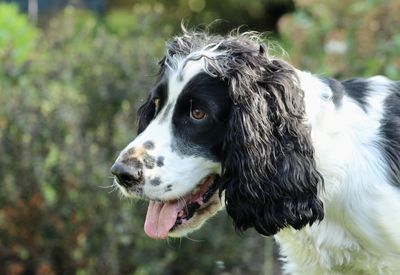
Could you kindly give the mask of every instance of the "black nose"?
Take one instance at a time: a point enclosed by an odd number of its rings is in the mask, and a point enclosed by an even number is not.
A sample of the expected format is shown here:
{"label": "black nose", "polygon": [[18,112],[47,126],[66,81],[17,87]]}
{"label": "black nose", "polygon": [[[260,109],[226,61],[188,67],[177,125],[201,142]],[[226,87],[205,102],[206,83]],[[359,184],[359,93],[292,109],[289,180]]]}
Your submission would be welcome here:
{"label": "black nose", "polygon": [[135,168],[131,166],[129,166],[121,162],[116,162],[111,168],[111,173],[117,177],[118,181],[118,183],[125,187],[131,187],[141,182],[142,180],[142,170],[139,168]]}

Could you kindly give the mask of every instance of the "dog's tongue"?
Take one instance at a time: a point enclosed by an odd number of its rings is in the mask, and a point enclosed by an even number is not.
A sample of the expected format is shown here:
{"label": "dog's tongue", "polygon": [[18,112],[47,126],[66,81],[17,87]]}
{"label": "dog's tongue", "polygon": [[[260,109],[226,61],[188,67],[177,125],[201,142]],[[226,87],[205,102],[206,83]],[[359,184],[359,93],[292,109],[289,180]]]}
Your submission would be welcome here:
{"label": "dog's tongue", "polygon": [[150,238],[159,239],[163,239],[167,238],[168,232],[174,225],[176,221],[178,213],[184,206],[184,200],[178,200],[180,201],[161,203],[163,202],[150,201],[147,212],[144,228],[145,232]]}

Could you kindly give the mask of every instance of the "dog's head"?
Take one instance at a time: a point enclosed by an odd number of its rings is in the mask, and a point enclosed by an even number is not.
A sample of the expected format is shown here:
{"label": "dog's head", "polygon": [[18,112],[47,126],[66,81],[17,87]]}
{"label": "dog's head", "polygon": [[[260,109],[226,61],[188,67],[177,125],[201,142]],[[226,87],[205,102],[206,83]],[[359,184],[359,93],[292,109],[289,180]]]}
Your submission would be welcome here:
{"label": "dog's head", "polygon": [[196,229],[225,205],[237,228],[241,230],[253,227],[262,234],[271,235],[288,226],[298,229],[323,218],[323,206],[317,196],[318,186],[322,179],[316,168],[309,131],[305,119],[303,95],[294,69],[285,62],[268,57],[266,49],[255,35],[249,34],[226,36],[210,36],[204,33],[193,33],[185,32],[183,36],[175,38],[167,46],[166,55],[160,63],[161,67],[159,76],[146,101],[138,111],[139,123],[138,136],[122,151],[112,169],[116,182],[123,194],[150,200],[144,230],[150,237],[159,238],[181,236]]}

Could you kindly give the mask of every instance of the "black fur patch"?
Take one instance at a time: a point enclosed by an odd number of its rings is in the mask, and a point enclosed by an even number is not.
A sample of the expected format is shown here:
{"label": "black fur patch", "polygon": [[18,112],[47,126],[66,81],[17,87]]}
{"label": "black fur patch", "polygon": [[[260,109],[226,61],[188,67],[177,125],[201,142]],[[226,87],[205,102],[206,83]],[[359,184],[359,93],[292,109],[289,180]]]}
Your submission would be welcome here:
{"label": "black fur patch", "polygon": [[144,142],[143,146],[144,146],[145,149],[150,150],[154,149],[154,142],[153,142],[149,140],[149,141]]}
{"label": "black fur patch", "polygon": [[330,78],[323,77],[319,77],[319,79],[323,81],[326,85],[328,85],[332,92],[332,100],[336,107],[337,108],[339,108],[341,106],[343,97],[345,92],[345,89],[341,82],[338,81],[334,79]]}
{"label": "black fur patch", "polygon": [[381,124],[380,130],[382,134],[382,144],[383,148],[384,156],[388,164],[389,170],[389,174],[391,178],[391,182],[396,186],[400,186],[400,82],[397,82],[393,87],[393,93],[387,97],[384,103],[384,115]]}
{"label": "black fur patch", "polygon": [[165,190],[167,192],[172,190],[172,185],[171,184],[167,185],[167,186]]}
{"label": "black fur patch", "polygon": [[[172,120],[173,126],[173,134],[174,138],[171,149],[181,155],[190,156],[199,156],[214,160],[220,159],[221,145],[226,131],[229,112],[231,106],[229,96],[227,83],[219,79],[210,76],[204,73],[201,73],[192,78],[186,85],[178,97]],[[202,120],[195,120],[190,115],[191,109],[197,108],[206,112],[206,117]]]}
{"label": "black fur patch", "polygon": [[157,186],[161,184],[161,180],[160,177],[156,177],[150,180],[150,184],[154,186]]}
{"label": "black fur patch", "polygon": [[152,156],[146,153],[143,156],[143,160],[145,167],[149,169],[153,169],[155,165],[155,158]]}
{"label": "black fur patch", "polygon": [[159,156],[156,161],[156,165],[159,167],[162,167],[164,164],[164,160],[165,158],[163,156]]}
{"label": "black fur patch", "polygon": [[367,110],[367,99],[369,92],[368,82],[364,79],[360,78],[355,78],[357,79],[353,79],[347,80],[342,82],[342,84],[345,88],[346,94],[348,96],[357,102],[360,107],[366,112]]}

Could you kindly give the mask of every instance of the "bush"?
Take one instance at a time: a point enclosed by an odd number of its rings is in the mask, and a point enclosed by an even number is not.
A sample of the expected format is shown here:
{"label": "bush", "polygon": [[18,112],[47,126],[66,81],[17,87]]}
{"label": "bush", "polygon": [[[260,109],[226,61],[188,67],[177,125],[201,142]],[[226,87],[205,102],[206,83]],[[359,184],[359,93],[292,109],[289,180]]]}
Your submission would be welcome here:
{"label": "bush", "polygon": [[8,4],[0,3],[0,60],[9,55],[10,59],[17,64],[21,64],[27,60],[28,56],[32,54],[34,46],[36,45],[38,36],[38,30],[30,25],[26,17],[19,14],[17,6]]}
{"label": "bush", "polygon": [[315,0],[306,1],[296,0],[297,8],[295,13],[282,17],[278,26],[291,55],[290,60],[301,68],[327,75],[331,75],[346,78],[353,76],[369,76],[380,74],[396,79],[400,79],[400,35],[396,26],[400,26],[400,2],[396,0],[380,1],[360,1],[350,4],[346,0],[320,2]]}

